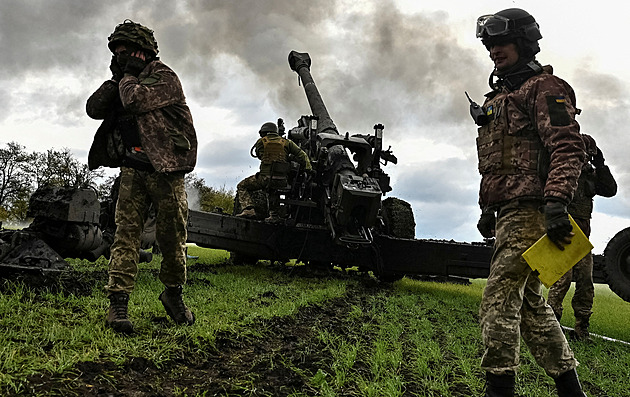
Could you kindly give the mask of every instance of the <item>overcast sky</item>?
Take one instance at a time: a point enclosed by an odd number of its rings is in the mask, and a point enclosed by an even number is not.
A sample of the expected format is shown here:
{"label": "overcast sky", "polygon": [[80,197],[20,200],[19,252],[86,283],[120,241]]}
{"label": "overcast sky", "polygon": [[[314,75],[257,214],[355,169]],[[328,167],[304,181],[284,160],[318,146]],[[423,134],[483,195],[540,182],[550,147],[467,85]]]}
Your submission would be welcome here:
{"label": "overcast sky", "polygon": [[286,59],[291,50],[309,53],[313,62],[311,71],[329,111],[340,132],[370,134],[375,123],[385,124],[385,147],[391,145],[399,163],[385,167],[393,182],[392,195],[413,203],[417,237],[477,241],[482,240],[475,227],[479,214],[477,203],[479,179],[476,169],[475,126],[469,116],[465,90],[481,103],[493,64],[474,33],[476,17],[511,7],[524,8],[537,18],[542,33],[540,63],[553,65],[555,74],[568,81],[576,91],[582,131],[595,137],[618,182],[620,192],[613,199],[596,198],[592,241],[600,253],[611,236],[630,224],[628,133],[630,90],[630,57],[627,50],[627,14],[616,1],[583,2],[567,1],[494,1],[444,0],[437,2],[382,0],[274,0],[187,1],[157,0],[130,1],[116,0],[0,0],[0,145],[15,141],[31,151],[68,148],[83,162],[99,123],[85,115],[85,100],[110,75],[107,37],[126,17],[154,29],[162,61],[178,72],[193,115],[200,144],[196,173],[210,186],[234,188],[241,179],[255,172],[259,162],[248,155],[261,124],[282,117],[288,129],[296,125],[300,115],[311,114],[304,93]]}

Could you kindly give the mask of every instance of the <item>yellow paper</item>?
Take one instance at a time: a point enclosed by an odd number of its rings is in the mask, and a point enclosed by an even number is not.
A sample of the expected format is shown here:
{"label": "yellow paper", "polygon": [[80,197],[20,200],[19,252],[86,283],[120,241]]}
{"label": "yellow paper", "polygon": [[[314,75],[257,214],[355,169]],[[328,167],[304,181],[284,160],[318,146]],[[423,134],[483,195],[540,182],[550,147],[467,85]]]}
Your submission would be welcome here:
{"label": "yellow paper", "polygon": [[538,277],[545,286],[549,288],[569,270],[592,250],[593,246],[585,235],[575,222],[573,218],[569,215],[570,221],[573,227],[573,236],[570,244],[564,246],[565,250],[561,250],[550,240],[546,234],[522,254],[523,257],[532,269],[538,273]]}

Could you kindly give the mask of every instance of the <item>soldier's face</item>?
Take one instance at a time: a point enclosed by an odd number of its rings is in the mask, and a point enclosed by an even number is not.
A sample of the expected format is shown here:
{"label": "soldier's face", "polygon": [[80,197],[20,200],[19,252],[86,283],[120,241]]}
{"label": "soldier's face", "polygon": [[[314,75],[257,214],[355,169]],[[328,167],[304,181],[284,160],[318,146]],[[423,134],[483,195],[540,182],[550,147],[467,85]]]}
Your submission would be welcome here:
{"label": "soldier's face", "polygon": [[127,50],[126,46],[123,44],[120,44],[116,45],[114,52],[115,55],[119,55]]}
{"label": "soldier's face", "polygon": [[497,45],[493,45],[490,49],[490,57],[494,63],[495,67],[499,72],[508,70],[509,68],[513,66],[517,63],[519,58],[517,45],[513,43],[506,43],[508,44]]}

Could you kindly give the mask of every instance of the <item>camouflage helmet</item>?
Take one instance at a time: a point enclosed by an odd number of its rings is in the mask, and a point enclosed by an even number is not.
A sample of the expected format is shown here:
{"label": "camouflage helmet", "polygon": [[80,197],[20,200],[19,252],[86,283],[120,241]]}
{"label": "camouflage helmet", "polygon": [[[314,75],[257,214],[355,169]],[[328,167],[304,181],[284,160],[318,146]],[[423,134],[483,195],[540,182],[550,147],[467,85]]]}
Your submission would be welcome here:
{"label": "camouflage helmet", "polygon": [[158,51],[158,46],[153,34],[153,30],[127,19],[124,22],[116,26],[113,33],[108,38],[108,47],[113,53],[116,45],[124,42],[133,44],[143,49],[143,50],[151,52],[153,55],[157,55]]}
{"label": "camouflage helmet", "polygon": [[276,124],[272,122],[265,122],[261,127],[259,131],[260,136],[265,136],[268,132],[278,133],[278,128]]}

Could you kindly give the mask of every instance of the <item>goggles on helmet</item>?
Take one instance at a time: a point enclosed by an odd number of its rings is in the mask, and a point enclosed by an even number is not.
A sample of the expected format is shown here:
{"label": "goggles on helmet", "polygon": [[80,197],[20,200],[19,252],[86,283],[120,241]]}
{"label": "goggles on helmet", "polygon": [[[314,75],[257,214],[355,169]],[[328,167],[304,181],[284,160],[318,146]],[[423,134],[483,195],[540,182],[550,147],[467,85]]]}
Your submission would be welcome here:
{"label": "goggles on helmet", "polygon": [[484,31],[487,36],[495,36],[505,34],[510,30],[510,19],[499,15],[490,14],[481,16],[477,19],[476,34],[477,38],[484,38]]}

